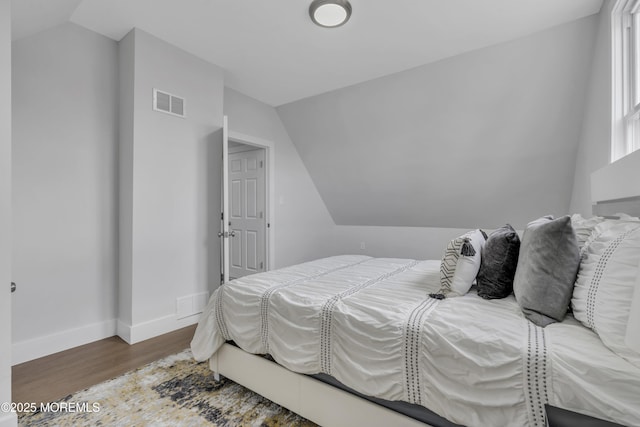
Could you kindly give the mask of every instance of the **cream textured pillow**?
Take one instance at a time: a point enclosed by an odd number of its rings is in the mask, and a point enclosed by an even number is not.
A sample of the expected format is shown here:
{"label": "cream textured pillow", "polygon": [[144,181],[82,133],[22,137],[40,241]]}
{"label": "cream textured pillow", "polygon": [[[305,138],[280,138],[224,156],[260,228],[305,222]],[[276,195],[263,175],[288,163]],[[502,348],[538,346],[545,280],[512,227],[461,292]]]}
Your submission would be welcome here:
{"label": "cream textured pillow", "polygon": [[449,296],[461,296],[466,294],[472,286],[480,267],[481,256],[481,252],[487,237],[483,230],[477,229],[467,233],[450,241],[446,249],[441,262],[440,274],[441,282],[441,288],[437,294],[429,294],[435,298],[443,298]]}
{"label": "cream textured pillow", "polygon": [[634,217],[625,213],[617,213],[613,216],[616,217],[620,220],[631,221],[640,221],[640,218],[638,217]]}
{"label": "cream textured pillow", "polygon": [[591,235],[596,225],[606,220],[605,218],[596,216],[587,219],[583,218],[580,214],[573,214],[571,217],[571,223],[573,228],[575,232],[576,238],[578,242],[579,249],[582,253],[583,248],[585,244]]}
{"label": "cream textured pillow", "polygon": [[634,351],[625,343],[631,306],[640,260],[640,222],[606,221],[596,226],[582,258],[571,302],[575,318],[598,334],[603,343],[610,349],[640,368],[640,355]]}

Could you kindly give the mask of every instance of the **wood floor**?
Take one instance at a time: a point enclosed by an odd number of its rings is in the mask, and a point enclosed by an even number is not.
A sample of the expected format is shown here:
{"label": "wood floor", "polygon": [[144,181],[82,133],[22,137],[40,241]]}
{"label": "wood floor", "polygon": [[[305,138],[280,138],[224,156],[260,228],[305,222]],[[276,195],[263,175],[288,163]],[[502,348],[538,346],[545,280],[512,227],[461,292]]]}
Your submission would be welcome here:
{"label": "wood floor", "polygon": [[196,327],[193,325],[131,346],[117,336],[98,341],[38,359],[13,366],[12,371],[12,401],[38,404],[58,400],[68,395],[104,381],[118,376],[126,372],[188,348]]}

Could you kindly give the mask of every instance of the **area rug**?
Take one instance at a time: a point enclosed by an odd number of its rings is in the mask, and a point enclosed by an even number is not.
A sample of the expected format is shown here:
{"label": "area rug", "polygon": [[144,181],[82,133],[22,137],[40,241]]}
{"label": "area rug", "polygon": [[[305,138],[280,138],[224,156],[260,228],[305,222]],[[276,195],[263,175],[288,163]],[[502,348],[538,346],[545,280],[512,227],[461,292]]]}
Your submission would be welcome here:
{"label": "area rug", "polygon": [[34,408],[34,412],[28,412],[19,416],[19,426],[230,426],[316,426],[309,421],[225,378],[215,381],[207,363],[196,363],[189,350],[179,353],[69,396],[59,401]]}

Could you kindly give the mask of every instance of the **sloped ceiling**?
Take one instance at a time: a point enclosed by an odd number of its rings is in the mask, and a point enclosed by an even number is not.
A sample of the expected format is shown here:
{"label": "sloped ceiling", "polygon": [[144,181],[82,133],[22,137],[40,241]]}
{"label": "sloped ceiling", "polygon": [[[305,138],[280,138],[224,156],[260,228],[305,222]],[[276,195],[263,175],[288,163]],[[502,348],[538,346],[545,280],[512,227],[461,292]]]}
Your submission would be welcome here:
{"label": "sloped ceiling", "polygon": [[475,227],[496,227],[507,221],[522,228],[534,215],[565,213],[568,209],[585,87],[589,73],[595,21],[587,17],[599,11],[603,0],[351,0],[354,12],[349,24],[331,31],[313,25],[307,15],[309,1],[292,0],[266,1],[244,0],[12,0],[13,40],[70,21],[117,40],[135,26],[224,69],[226,86],[276,107],[283,121],[332,216],[337,224]]}
{"label": "sloped ceiling", "polygon": [[277,110],[336,223],[340,225],[469,227],[494,228],[508,222],[520,229],[540,214],[567,214],[572,188],[576,153],[597,23],[596,17],[592,16],[520,39],[486,48],[367,82],[280,106]]}
{"label": "sloped ceiling", "polygon": [[70,21],[118,41],[134,27],[138,28],[225,69],[225,84],[240,92],[275,106],[386,75],[509,40],[596,13],[601,8],[601,0],[352,0],[353,14],[347,25],[333,29],[320,28],[312,23],[308,16],[309,0],[12,0],[12,26],[14,39],[27,36],[62,23]]}

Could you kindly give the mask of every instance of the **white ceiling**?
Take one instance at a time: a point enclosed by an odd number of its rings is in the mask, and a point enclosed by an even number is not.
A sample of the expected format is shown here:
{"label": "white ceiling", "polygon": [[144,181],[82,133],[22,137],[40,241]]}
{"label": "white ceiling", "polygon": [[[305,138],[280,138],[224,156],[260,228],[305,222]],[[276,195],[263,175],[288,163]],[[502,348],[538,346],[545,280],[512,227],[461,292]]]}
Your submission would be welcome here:
{"label": "white ceiling", "polygon": [[599,12],[603,0],[351,0],[353,11],[350,21],[342,27],[330,29],[315,26],[308,17],[309,0],[13,0],[13,39],[18,39],[65,22],[70,21],[119,41],[132,27],[137,27],[225,69],[225,85],[271,105],[276,106],[407,69],[476,49],[503,42]]}

